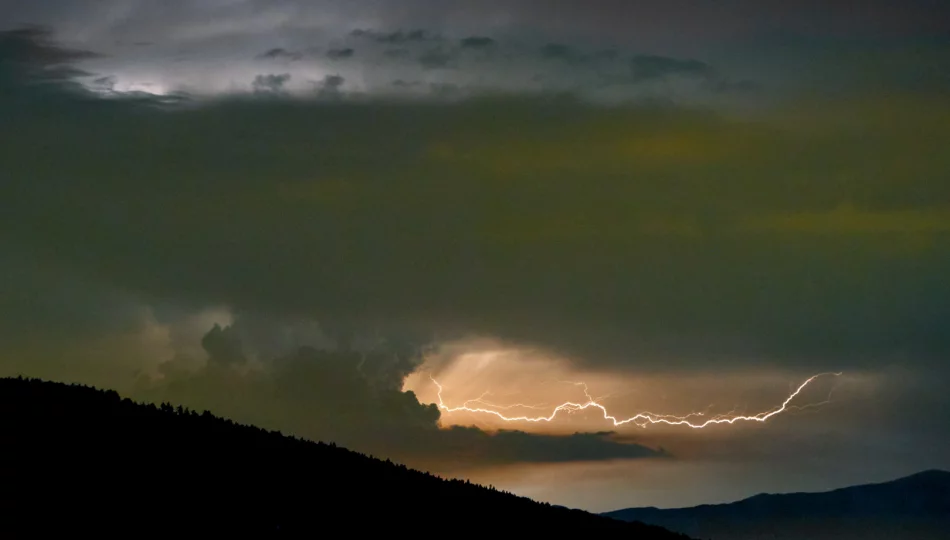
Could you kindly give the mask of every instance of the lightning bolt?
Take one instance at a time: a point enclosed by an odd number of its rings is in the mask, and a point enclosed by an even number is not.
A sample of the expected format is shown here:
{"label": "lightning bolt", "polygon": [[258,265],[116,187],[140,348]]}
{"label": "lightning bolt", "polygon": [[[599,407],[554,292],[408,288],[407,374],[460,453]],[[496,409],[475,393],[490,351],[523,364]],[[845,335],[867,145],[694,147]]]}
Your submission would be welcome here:
{"label": "lightning bolt", "polygon": [[498,409],[504,409],[506,410],[520,407],[525,408],[539,410],[545,408],[547,405],[543,403],[534,405],[518,403],[507,405],[499,405],[484,400],[485,396],[490,395],[490,391],[487,391],[477,398],[469,400],[463,403],[462,407],[467,407],[469,403],[478,403],[490,407]]}
{"label": "lightning bolt", "polygon": [[[486,393],[479,398],[466,401],[461,406],[451,407],[445,404],[442,397],[443,386],[429,374],[430,379],[438,389],[438,407],[447,413],[466,412],[492,415],[506,422],[529,422],[533,423],[552,422],[561,412],[572,413],[596,408],[601,411],[604,419],[616,426],[631,424],[644,428],[652,424],[663,424],[700,429],[717,424],[731,424],[748,421],[763,422],[777,415],[790,410],[801,410],[818,407],[830,402],[830,396],[822,402],[802,405],[791,405],[792,401],[813,381],[824,376],[839,376],[843,373],[828,373],[812,375],[790,393],[780,405],[768,410],[751,415],[737,415],[733,412],[716,415],[703,421],[692,421],[691,418],[705,416],[705,412],[693,412],[683,416],[668,415],[649,412],[641,412],[631,417],[622,419],[610,414],[605,406],[592,397],[585,382],[573,382],[569,383],[582,387],[587,401],[583,403],[565,402],[559,405],[547,416],[507,416],[494,408],[472,407],[468,404],[477,403],[485,406],[497,407],[482,400]],[[500,408],[507,409],[527,405],[517,404]]]}

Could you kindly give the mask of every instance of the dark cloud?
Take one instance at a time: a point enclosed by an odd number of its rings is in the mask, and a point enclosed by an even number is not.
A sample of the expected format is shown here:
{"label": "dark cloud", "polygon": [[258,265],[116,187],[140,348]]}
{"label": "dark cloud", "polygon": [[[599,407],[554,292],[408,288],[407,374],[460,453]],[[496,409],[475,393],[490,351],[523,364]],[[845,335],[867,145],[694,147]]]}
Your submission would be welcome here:
{"label": "dark cloud", "polygon": [[99,77],[93,80],[93,84],[101,88],[106,91],[113,91],[115,87],[116,81],[115,77],[111,76],[105,76],[103,77]]}
{"label": "dark cloud", "polygon": [[453,67],[455,58],[455,54],[452,52],[441,48],[427,51],[420,56],[419,59],[420,64],[426,69],[444,69]]}
{"label": "dark cloud", "polygon": [[496,41],[490,37],[480,36],[470,36],[460,40],[459,44],[462,48],[477,49],[482,49],[491,47],[496,45]]}
{"label": "dark cloud", "polygon": [[[121,332],[138,328],[143,322],[133,303],[121,293],[104,288],[101,283],[85,281],[66,271],[40,264],[28,257],[7,253],[0,256],[0,292],[4,298],[3,309],[0,313],[0,337],[6,344],[15,346],[44,341],[52,334],[70,342],[92,334]],[[102,309],[93,309],[98,304]]]}
{"label": "dark cloud", "polygon": [[351,32],[352,36],[382,44],[391,45],[400,45],[438,41],[444,39],[439,36],[431,33],[423,29],[418,29],[410,31],[383,32],[375,30],[358,29]]}
{"label": "dark cloud", "polygon": [[[96,53],[62,47],[53,42],[51,30],[45,27],[31,26],[24,28],[0,32],[0,80],[4,85],[2,92],[8,94],[23,89],[23,82],[54,84],[58,92],[70,87],[77,90],[77,85],[72,81],[77,77],[86,76],[91,74],[75,67],[74,62],[97,57]],[[30,91],[39,91],[31,86]]]}
{"label": "dark cloud", "polygon": [[630,66],[632,77],[635,82],[641,82],[664,77],[678,75],[682,76],[708,78],[713,76],[714,72],[710,66],[703,62],[689,59],[684,60],[653,55],[637,55],[630,60]]}
{"label": "dark cloud", "polygon": [[458,455],[469,458],[474,463],[502,464],[516,462],[543,462],[592,461],[615,459],[630,459],[654,457],[670,457],[666,453],[633,443],[623,443],[614,439],[614,434],[610,432],[592,433],[577,433],[565,436],[540,436],[520,431],[501,431],[490,433],[477,429],[456,426],[449,429],[444,436],[446,441],[444,445],[458,452],[449,455]]}
{"label": "dark cloud", "polygon": [[456,98],[463,95],[462,89],[457,85],[449,83],[429,83],[429,89],[431,95],[443,98]]}
{"label": "dark cloud", "polygon": [[[798,110],[749,123],[685,109],[632,106],[607,109],[553,96],[480,98],[453,105],[372,100],[328,106],[324,103],[226,100],[169,114],[130,102],[57,97],[56,122],[35,122],[51,113],[49,98],[22,92],[8,124],[18,135],[0,149],[10,179],[3,184],[2,235],[8,248],[148,295],[368,325],[421,328],[455,335],[473,332],[555,348],[591,365],[647,370],[691,368],[716,358],[720,365],[796,364],[835,369],[890,362],[902,353],[922,365],[937,367],[950,345],[942,326],[950,301],[946,272],[948,185],[938,179],[947,166],[940,100],[921,105],[874,96]],[[262,78],[264,89],[280,89],[283,77]],[[323,89],[340,89],[343,79],[326,79]]]}
{"label": "dark cloud", "polygon": [[229,326],[224,328],[216,324],[203,338],[201,344],[203,348],[208,354],[208,361],[213,364],[225,366],[245,364],[247,360],[243,352],[240,340],[234,333],[233,329]]}
{"label": "dark cloud", "polygon": [[327,75],[324,79],[324,86],[327,88],[338,89],[344,84],[345,80],[344,78],[338,75]]}
{"label": "dark cloud", "polygon": [[762,91],[762,85],[753,81],[747,80],[732,81],[728,80],[718,80],[713,83],[714,91],[724,93],[735,93],[745,95],[751,95]]}
{"label": "dark cloud", "polygon": [[386,49],[384,52],[385,55],[391,58],[396,58],[405,57],[409,56],[410,52],[408,49],[402,48],[393,48],[391,49]]}
{"label": "dark cloud", "polygon": [[399,88],[409,88],[419,86],[423,83],[417,81],[406,81],[401,79],[397,79],[392,82],[392,86]]}
{"label": "dark cloud", "polygon": [[620,56],[620,52],[615,49],[602,49],[604,50],[599,50],[592,54],[592,57],[596,60],[603,60],[610,61],[617,60]]}
{"label": "dark cloud", "polygon": [[303,57],[303,53],[290,51],[283,48],[272,48],[260,55],[259,58],[281,60],[299,60]]}
{"label": "dark cloud", "polygon": [[657,457],[665,454],[632,442],[619,442],[609,433],[550,436],[507,431],[491,434],[476,428],[458,427],[439,429],[439,409],[434,405],[422,405],[412,392],[401,391],[402,382],[420,363],[418,352],[389,344],[375,350],[321,349],[308,346],[266,361],[261,369],[243,372],[232,369],[247,362],[241,344],[246,334],[255,334],[249,342],[269,341],[256,324],[240,318],[232,327],[215,326],[201,341],[208,354],[208,365],[196,371],[165,369],[166,376],[157,380],[141,380],[135,394],[157,402],[169,400],[200,409],[206,408],[239,421],[249,422],[318,440],[334,441],[360,451],[381,455],[418,465],[443,469],[524,462],[595,461],[609,459]]}
{"label": "dark cloud", "polygon": [[355,52],[354,48],[332,48],[327,51],[326,56],[331,59],[336,60],[340,60],[350,58],[354,56]]}
{"label": "dark cloud", "polygon": [[150,313],[135,296],[96,279],[83,279],[67,270],[45,265],[28,255],[8,253],[0,256],[0,340],[3,344],[0,356],[0,372],[5,376],[28,373],[51,380],[82,381],[124,390],[145,370],[154,367],[164,359],[161,352],[156,353]]}
{"label": "dark cloud", "polygon": [[341,91],[345,83],[345,78],[339,75],[326,75],[322,81],[316,83],[317,95],[322,98],[339,99],[343,96]]}
{"label": "dark cloud", "polygon": [[552,43],[546,45],[541,48],[541,54],[544,58],[561,60],[566,61],[574,60],[576,57],[575,51],[567,45],[556,43]]}
{"label": "dark cloud", "polygon": [[29,26],[0,32],[0,44],[3,48],[3,61],[33,68],[43,68],[65,64],[69,64],[80,60],[97,57],[97,53],[61,47],[53,41],[53,30],[47,27],[39,26]]}
{"label": "dark cloud", "polygon": [[284,89],[284,85],[293,77],[289,74],[285,73],[283,74],[277,74],[257,75],[252,83],[252,87],[255,93],[279,93]]}

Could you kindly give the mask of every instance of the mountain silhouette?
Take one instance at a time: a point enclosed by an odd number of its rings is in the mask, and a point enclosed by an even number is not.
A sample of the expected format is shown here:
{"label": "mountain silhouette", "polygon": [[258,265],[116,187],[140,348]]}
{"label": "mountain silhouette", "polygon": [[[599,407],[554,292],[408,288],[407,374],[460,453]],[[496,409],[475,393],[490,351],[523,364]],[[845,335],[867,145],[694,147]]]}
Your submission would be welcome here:
{"label": "mountain silhouette", "polygon": [[57,530],[119,533],[129,537],[161,531],[184,533],[299,531],[346,536],[365,532],[432,535],[485,534],[499,535],[604,531],[620,533],[624,538],[647,540],[689,539],[655,526],[622,522],[587,512],[557,507],[461,480],[449,480],[335,446],[292,437],[163,403],[159,406],[135,403],[113,391],[28,379],[0,378],[0,537],[12,531],[36,533]]}
{"label": "mountain silhouette", "polygon": [[855,486],[817,493],[762,494],[729,504],[706,505],[677,509],[635,508],[613,511],[602,514],[616,519],[654,524],[697,537],[713,540],[804,539],[812,540],[891,539],[933,540],[950,538],[950,471],[930,470],[888,482]]}

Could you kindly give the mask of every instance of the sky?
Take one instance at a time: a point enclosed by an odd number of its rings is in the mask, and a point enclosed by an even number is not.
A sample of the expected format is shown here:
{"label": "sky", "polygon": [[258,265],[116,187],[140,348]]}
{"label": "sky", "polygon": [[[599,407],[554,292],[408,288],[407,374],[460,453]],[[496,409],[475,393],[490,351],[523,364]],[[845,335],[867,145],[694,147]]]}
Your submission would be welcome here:
{"label": "sky", "polygon": [[[601,512],[631,506],[672,507],[732,501],[761,492],[811,491],[890,479],[928,468],[950,468],[950,396],[942,385],[950,374],[950,153],[950,4],[931,0],[836,2],[575,0],[512,1],[0,0],[0,375],[26,375],[113,388],[136,399],[173,402],[308,438],[327,441],[450,476],[462,476],[545,501]],[[774,412],[806,379],[818,374],[778,415],[703,426],[611,422],[646,412],[701,421]],[[560,403],[603,406],[555,413]]]}

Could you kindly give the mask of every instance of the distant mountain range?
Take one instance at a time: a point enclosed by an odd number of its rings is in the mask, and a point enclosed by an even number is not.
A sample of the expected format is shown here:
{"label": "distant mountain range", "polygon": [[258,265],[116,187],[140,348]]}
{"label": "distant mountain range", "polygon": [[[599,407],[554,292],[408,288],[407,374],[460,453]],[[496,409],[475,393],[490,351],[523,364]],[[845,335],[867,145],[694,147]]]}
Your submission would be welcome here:
{"label": "distant mountain range", "polygon": [[639,521],[660,526],[698,538],[713,540],[879,540],[950,540],[950,471],[930,470],[884,483],[861,485],[817,493],[762,494],[729,504],[706,505],[677,509],[633,508],[608,512],[603,515],[626,521]]}
{"label": "distant mountain range", "polygon": [[685,536],[639,523],[626,523],[583,511],[557,507],[465,481],[445,479],[328,444],[310,442],[178,407],[138,404],[111,391],[28,379],[0,379],[0,538],[31,537],[54,531],[73,533],[88,532],[134,538],[162,533],[180,536],[234,534],[242,536],[273,532],[305,532],[314,537],[411,536],[504,538],[517,535],[559,537],[565,534],[607,533],[631,540],[688,540]]}

